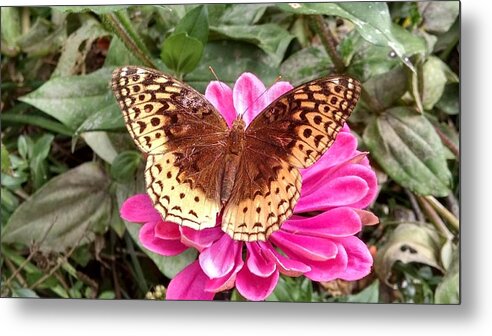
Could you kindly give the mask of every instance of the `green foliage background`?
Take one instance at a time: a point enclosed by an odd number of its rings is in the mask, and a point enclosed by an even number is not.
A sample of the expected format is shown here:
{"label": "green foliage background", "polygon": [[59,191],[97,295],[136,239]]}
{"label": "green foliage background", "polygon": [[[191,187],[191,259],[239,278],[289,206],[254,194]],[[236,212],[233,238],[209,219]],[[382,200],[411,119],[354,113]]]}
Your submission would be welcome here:
{"label": "green foliage background", "polygon": [[[375,255],[374,273],[357,282],[314,283],[304,278],[281,278],[275,291],[267,300],[296,301],[442,303],[459,303],[459,36],[460,30],[459,1],[437,2],[361,3],[241,4],[128,6],[1,8],[1,173],[1,295],[20,297],[109,298],[163,298],[169,280],[197,256],[190,250],[176,257],[163,257],[143,249],[136,240],[139,226],[121,221],[117,211],[125,198],[142,190],[142,157],[135,149],[124,127],[122,117],[109,86],[110,74],[116,66],[132,64],[153,67],[174,75],[202,92],[213,77],[208,68],[212,66],[220,79],[230,85],[245,71],[253,72],[269,85],[280,75],[295,85],[335,72],[350,74],[363,82],[363,96],[349,123],[359,140],[359,149],[368,151],[378,177],[380,193],[370,210],[379,216],[381,223],[360,233]],[[215,296],[222,300],[243,300],[235,290]]]}

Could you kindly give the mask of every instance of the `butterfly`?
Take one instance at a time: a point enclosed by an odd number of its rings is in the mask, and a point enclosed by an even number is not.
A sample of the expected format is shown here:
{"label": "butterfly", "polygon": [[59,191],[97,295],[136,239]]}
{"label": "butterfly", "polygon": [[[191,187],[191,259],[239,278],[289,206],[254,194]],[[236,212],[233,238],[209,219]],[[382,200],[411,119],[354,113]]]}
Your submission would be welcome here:
{"label": "butterfly", "polygon": [[333,143],[338,133],[355,107],[360,96],[361,88],[359,81],[347,76],[331,76],[314,80],[288,91],[265,108],[247,127],[240,115],[235,119],[231,128],[212,104],[202,95],[190,86],[156,70],[133,66],[126,66],[115,69],[112,76],[112,88],[123,114],[127,129],[138,148],[147,155],[145,173],[146,189],[155,207],[164,220],[199,230],[216,226],[217,219],[221,220],[221,228],[235,240],[248,241],[264,241],[290,217],[300,196],[301,182],[300,168],[307,168],[316,162]]}

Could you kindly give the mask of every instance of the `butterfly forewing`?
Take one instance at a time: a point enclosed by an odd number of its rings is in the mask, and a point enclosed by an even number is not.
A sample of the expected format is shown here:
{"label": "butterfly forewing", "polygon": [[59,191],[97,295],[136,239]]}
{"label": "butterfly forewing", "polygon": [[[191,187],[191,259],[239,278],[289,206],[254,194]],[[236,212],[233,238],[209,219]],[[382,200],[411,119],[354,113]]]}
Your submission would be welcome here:
{"label": "butterfly forewing", "polygon": [[[319,159],[333,143],[338,133],[355,107],[360,96],[361,88],[359,82],[349,77],[343,76],[333,76],[316,80],[297,87],[283,95],[271,104],[254,119],[246,131],[247,142],[249,147],[265,146],[292,165],[298,168],[307,168]],[[259,145],[260,141],[264,145]]]}
{"label": "butterfly forewing", "polygon": [[298,168],[306,168],[316,162],[328,149],[333,143],[338,133],[355,107],[360,95],[360,84],[352,78],[343,76],[334,76],[316,80],[297,87],[283,95],[271,104],[255,118],[246,130],[245,148],[238,171],[237,181],[223,215],[223,229],[236,239],[249,241],[256,240],[263,240],[279,228],[284,221],[291,215],[299,197],[301,186],[301,178]]}
{"label": "butterfly forewing", "polygon": [[165,220],[199,229],[216,225],[216,217],[220,209],[220,175],[223,169],[226,138],[229,133],[226,122],[210,103],[199,93],[189,86],[155,70],[139,67],[128,66],[116,69],[113,73],[112,87],[123,114],[127,128],[135,143],[141,151],[148,154],[145,174],[148,193],[157,209]]}

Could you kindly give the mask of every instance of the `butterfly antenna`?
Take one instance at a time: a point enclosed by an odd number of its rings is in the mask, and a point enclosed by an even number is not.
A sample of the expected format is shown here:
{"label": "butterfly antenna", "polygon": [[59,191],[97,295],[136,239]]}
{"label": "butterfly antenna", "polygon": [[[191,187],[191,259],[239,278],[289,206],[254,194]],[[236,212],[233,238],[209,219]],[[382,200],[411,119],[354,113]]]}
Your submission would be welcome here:
{"label": "butterfly antenna", "polygon": [[225,88],[223,87],[222,83],[219,79],[217,75],[212,67],[213,66],[210,66],[208,67],[211,72],[214,76],[218,82],[220,86],[223,91],[224,92],[225,92]]}
{"label": "butterfly antenna", "polygon": [[270,87],[266,88],[265,91],[264,91],[250,104],[243,112],[239,114],[239,117],[243,118],[242,117],[250,107],[256,103],[263,95],[267,93],[270,88],[279,81],[282,77],[281,75],[278,75],[275,80]]}

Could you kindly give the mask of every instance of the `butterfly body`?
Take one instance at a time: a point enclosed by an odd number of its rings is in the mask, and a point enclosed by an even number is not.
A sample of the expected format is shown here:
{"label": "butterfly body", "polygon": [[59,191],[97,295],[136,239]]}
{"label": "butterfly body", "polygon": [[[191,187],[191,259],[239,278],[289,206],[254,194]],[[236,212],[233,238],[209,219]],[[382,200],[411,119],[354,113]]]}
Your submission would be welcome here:
{"label": "butterfly body", "polygon": [[266,240],[270,234],[279,229],[282,223],[291,216],[300,194],[302,184],[299,169],[308,167],[317,161],[330,146],[357,102],[360,94],[360,84],[350,77],[340,76],[327,77],[304,84],[286,93],[270,104],[247,126],[239,115],[230,128],[215,108],[199,93],[189,86],[155,70],[129,66],[116,69],[113,74],[112,86],[123,113],[129,133],[142,152],[148,154],[145,174],[148,194],[164,219],[199,230],[215,226],[220,218],[222,230],[230,235],[233,239],[247,241]]}

